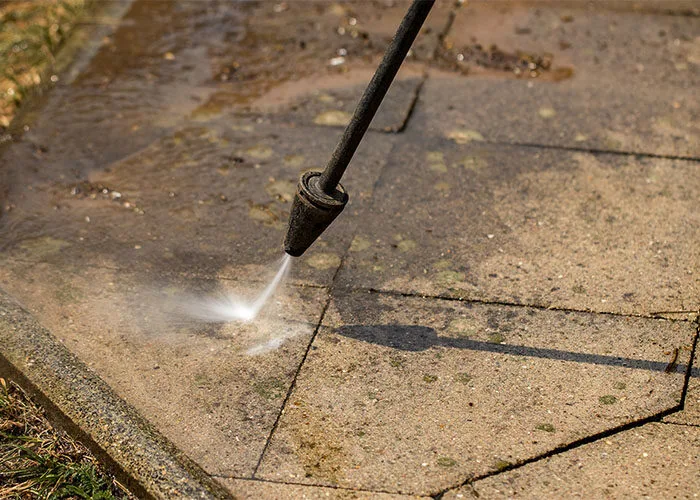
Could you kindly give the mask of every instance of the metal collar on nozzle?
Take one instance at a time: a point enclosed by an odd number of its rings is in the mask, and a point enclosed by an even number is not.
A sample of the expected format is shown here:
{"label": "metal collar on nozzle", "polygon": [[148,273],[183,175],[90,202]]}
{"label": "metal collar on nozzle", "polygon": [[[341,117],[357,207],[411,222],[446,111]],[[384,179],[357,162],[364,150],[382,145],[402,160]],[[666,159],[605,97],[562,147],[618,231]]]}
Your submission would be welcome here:
{"label": "metal collar on nozzle", "polygon": [[339,183],[331,195],[327,194],[320,187],[321,172],[307,172],[301,177],[293,203],[291,211],[288,230],[284,244],[286,253],[296,257],[301,256],[306,250],[343,210],[348,200],[348,196]]}
{"label": "metal collar on nozzle", "polygon": [[386,51],[380,64],[356,108],[354,114],[333,154],[331,159],[323,172],[308,172],[301,177],[291,211],[288,230],[284,244],[287,254],[297,257],[302,255],[306,250],[342,211],[348,200],[348,195],[339,183],[341,178],[419,31],[436,0],[414,0]]}

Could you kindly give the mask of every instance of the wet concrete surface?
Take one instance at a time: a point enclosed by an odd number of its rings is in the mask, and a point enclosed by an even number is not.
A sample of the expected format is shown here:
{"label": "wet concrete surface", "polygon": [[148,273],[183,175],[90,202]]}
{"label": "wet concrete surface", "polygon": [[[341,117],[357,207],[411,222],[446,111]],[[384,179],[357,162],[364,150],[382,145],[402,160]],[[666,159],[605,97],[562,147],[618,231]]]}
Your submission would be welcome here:
{"label": "wet concrete surface", "polygon": [[193,297],[215,297],[218,292],[228,292],[243,296],[260,287],[250,283],[147,275],[142,272],[85,267],[80,265],[24,264],[5,265],[0,272],[3,288],[24,305],[61,342],[107,382],[123,398],[131,404],[182,451],[210,474],[249,476],[255,467],[325,302],[326,292],[320,289],[289,287],[282,290],[255,324],[247,325],[197,322],[181,312]]}
{"label": "wet concrete surface", "polygon": [[[297,495],[349,498],[437,493],[478,475],[493,474],[576,442],[679,409],[700,300],[698,293],[697,137],[698,19],[684,2],[586,3],[438,3],[342,181],[350,194],[350,206],[303,258],[294,260],[291,276],[260,322],[247,325],[198,323],[182,316],[182,298],[227,290],[250,296],[264,285],[279,257],[294,187],[301,172],[324,167],[407,2],[181,2],[135,0],[96,50],[64,74],[45,105],[26,118],[30,128],[2,151],[6,196],[0,219],[0,285],[191,459],[240,497]],[[664,419],[696,424],[697,368],[690,377],[685,409]],[[620,433],[621,450],[635,441]]]}
{"label": "wet concrete surface", "polygon": [[597,498],[622,497],[648,498],[663,497],[670,494],[679,498],[695,498],[700,490],[700,477],[697,473],[700,462],[700,428],[694,427],[652,423],[642,427],[592,443],[531,465],[476,482],[471,486],[449,492],[442,497],[448,500],[463,498],[508,498],[524,496],[529,498],[558,497],[574,497]]}
{"label": "wet concrete surface", "polygon": [[680,366],[665,373],[672,348],[690,343],[694,334],[693,324],[641,319],[420,299],[356,292],[349,295],[336,295],[300,376],[258,475],[267,479],[377,489],[392,485],[391,492],[431,495],[474,476],[490,473],[586,437],[674,408],[679,402],[689,351],[681,352]]}
{"label": "wet concrete surface", "polygon": [[[104,267],[159,273],[174,273],[256,280],[269,263],[283,256],[282,243],[290,206],[300,174],[306,170],[323,168],[338,139],[338,132],[328,128],[312,132],[307,129],[257,124],[255,120],[242,120],[232,123],[192,124],[101,170],[93,170],[82,180],[36,181],[23,183],[21,195],[14,198],[12,211],[5,215],[1,230],[5,258],[32,261],[90,263]],[[392,147],[391,136],[373,135],[367,137],[358,151],[357,158],[343,183],[353,194],[344,215],[295,266],[294,280],[299,283],[328,285],[351,239],[357,219],[357,207],[367,203],[375,181]]]}

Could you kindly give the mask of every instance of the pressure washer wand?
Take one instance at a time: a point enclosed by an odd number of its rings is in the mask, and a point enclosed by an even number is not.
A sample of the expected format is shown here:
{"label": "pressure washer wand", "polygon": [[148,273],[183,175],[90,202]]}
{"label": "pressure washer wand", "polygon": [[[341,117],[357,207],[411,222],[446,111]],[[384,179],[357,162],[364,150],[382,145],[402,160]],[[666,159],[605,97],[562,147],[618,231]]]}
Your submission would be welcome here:
{"label": "pressure washer wand", "polygon": [[289,225],[284,244],[286,252],[293,256],[301,256],[343,210],[348,200],[348,195],[339,182],[362,139],[418,33],[436,0],[414,0],[402,21],[381,62],[358,104],[350,121],[328,164],[323,172],[308,172],[302,175],[291,210]]}

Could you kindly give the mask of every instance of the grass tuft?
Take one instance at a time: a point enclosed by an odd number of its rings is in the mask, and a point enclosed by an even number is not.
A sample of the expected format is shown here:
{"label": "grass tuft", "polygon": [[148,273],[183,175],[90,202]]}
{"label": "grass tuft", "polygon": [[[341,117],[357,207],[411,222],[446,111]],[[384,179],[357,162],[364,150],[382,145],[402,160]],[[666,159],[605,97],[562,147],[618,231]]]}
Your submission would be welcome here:
{"label": "grass tuft", "polygon": [[24,1],[0,2],[0,130],[8,127],[18,108],[36,86],[49,76],[47,72],[53,64],[57,51],[74,27],[77,19],[87,6],[90,0],[22,0]]}
{"label": "grass tuft", "polygon": [[112,500],[134,498],[117,481],[104,473],[87,449],[50,425],[43,413],[17,386],[0,378],[0,499],[83,499]]}

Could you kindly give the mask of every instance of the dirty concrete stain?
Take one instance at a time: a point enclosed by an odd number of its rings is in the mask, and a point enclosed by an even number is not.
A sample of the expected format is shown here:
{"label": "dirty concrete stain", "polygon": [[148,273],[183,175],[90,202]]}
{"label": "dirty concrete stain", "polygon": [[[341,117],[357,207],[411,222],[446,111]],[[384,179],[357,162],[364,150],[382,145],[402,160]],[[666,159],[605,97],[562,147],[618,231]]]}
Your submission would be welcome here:
{"label": "dirty concrete stain", "polygon": [[320,270],[325,270],[329,269],[336,268],[340,265],[341,261],[340,257],[338,255],[331,253],[317,253],[309,257],[306,261],[307,265],[315,269]]}
{"label": "dirty concrete stain", "polygon": [[480,142],[485,140],[481,133],[475,130],[469,129],[457,129],[448,133],[447,137],[453,141],[458,144],[467,144],[475,141]]}
{"label": "dirty concrete stain", "polygon": [[315,124],[327,126],[343,126],[347,125],[350,121],[352,115],[346,112],[337,110],[330,110],[332,111],[327,111],[316,116],[313,120]]}
{"label": "dirty concrete stain", "polygon": [[300,409],[302,421],[306,424],[302,428],[292,427],[293,439],[297,457],[305,473],[305,477],[329,482],[337,485],[343,478],[342,470],[347,467],[348,458],[342,444],[345,438],[340,429],[336,427],[337,418],[327,414],[309,409]]}

